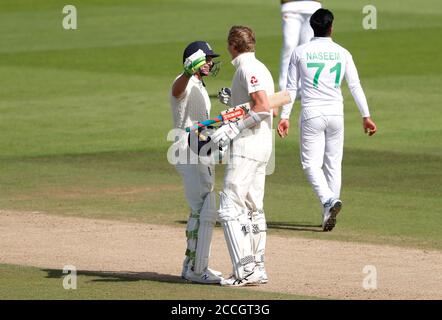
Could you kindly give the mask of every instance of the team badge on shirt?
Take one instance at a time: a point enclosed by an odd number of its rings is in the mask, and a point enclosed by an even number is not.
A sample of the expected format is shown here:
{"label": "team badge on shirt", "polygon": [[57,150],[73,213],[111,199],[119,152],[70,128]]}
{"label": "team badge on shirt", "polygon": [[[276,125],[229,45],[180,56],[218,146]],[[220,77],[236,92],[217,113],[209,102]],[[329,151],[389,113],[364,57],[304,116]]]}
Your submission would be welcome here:
{"label": "team badge on shirt", "polygon": [[251,85],[254,86],[258,85],[258,79],[254,76],[252,76],[250,80]]}

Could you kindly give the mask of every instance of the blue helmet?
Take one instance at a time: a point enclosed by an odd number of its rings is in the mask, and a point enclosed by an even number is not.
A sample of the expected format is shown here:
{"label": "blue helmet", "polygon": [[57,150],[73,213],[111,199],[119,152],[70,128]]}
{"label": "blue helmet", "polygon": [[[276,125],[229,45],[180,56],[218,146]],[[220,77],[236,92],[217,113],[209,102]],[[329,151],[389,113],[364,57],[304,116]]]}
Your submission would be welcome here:
{"label": "blue helmet", "polygon": [[212,49],[208,43],[204,41],[197,41],[190,43],[185,49],[183,53],[183,64],[186,58],[187,58],[200,49],[204,52],[206,56],[215,57],[219,57],[219,54],[214,53]]}

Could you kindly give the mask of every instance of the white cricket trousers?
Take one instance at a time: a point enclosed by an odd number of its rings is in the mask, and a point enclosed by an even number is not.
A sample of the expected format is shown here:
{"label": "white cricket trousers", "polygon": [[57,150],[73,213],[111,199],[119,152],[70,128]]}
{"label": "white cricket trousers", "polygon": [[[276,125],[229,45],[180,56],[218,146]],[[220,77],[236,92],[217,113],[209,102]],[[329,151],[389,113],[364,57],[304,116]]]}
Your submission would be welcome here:
{"label": "white cricket trousers", "polygon": [[244,210],[252,211],[263,210],[263,203],[265,187],[266,163],[253,160],[241,157],[234,156],[226,168],[223,191],[233,202],[237,211],[240,212]]}
{"label": "white cricket trousers", "polygon": [[201,163],[196,164],[176,164],[176,169],[183,178],[186,199],[192,211],[201,211],[204,201],[206,197],[209,193],[214,191],[215,175],[214,165],[205,165]]}
{"label": "white cricket trousers", "polygon": [[[280,61],[279,84],[280,90],[285,90],[287,83],[287,76],[290,59],[295,48],[300,45],[310,41],[314,34],[309,22],[311,16],[315,11],[321,7],[320,3],[309,1],[303,1],[307,3],[300,2],[296,3],[290,3],[290,5],[296,5],[291,11],[281,11],[282,19],[282,24],[283,42]],[[307,8],[297,7],[302,5],[309,7]]]}
{"label": "white cricket trousers", "polygon": [[339,198],[341,186],[341,166],[343,154],[344,128],[344,123],[343,116],[330,116],[322,115],[306,120],[300,120],[300,145],[301,161],[302,167],[317,196],[323,205],[331,198]]}

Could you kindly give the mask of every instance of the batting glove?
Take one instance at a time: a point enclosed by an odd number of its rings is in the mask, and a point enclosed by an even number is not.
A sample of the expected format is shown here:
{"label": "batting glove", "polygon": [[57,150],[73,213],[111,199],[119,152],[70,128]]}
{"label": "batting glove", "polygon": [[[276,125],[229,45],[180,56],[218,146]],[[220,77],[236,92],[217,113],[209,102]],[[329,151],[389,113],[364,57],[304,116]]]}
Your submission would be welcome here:
{"label": "batting glove", "polygon": [[189,77],[196,73],[206,62],[206,56],[204,52],[200,49],[198,51],[192,54],[192,55],[185,59],[184,66],[184,74]]}
{"label": "batting glove", "polygon": [[232,140],[240,134],[241,130],[236,122],[231,122],[222,126],[218,129],[211,136],[211,141],[213,141],[213,143],[217,144],[222,147],[223,147],[227,146],[230,142]]}
{"label": "batting glove", "polygon": [[226,105],[229,106],[231,105],[231,89],[226,87],[223,87],[219,92],[217,98],[218,96],[218,99],[221,103]]}

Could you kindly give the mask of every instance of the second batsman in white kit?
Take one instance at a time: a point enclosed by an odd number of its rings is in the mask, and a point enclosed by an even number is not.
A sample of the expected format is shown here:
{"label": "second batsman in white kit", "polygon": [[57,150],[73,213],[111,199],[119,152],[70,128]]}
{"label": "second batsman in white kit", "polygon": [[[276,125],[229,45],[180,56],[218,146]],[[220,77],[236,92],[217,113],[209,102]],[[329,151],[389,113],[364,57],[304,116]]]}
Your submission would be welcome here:
{"label": "second batsman in white kit", "polygon": [[[340,199],[341,181],[341,165],[343,154],[344,128],[343,110],[343,99],[340,87],[344,76],[363,119],[363,130],[371,136],[377,131],[375,123],[371,120],[367,101],[359,79],[358,73],[350,53],[331,39],[333,15],[329,10],[319,9],[312,16],[310,20],[315,36],[310,42],[296,48],[291,58],[288,74],[287,88],[294,102],[297,92],[299,79],[301,83],[301,109],[299,121],[300,133],[301,165],[316,194],[323,206],[323,221],[322,226],[324,231],[331,231],[336,223],[336,216],[340,210],[343,203]],[[282,137],[288,135],[290,113],[292,108],[292,103],[283,107],[278,128],[278,134]]]}
{"label": "second batsman in white kit", "polygon": [[263,205],[266,169],[272,150],[272,118],[267,96],[274,93],[274,86],[272,77],[266,66],[255,58],[255,35],[249,27],[235,26],[230,29],[228,40],[228,50],[232,57],[232,63],[236,69],[232,83],[230,104],[234,106],[251,101],[254,105],[247,118],[221,126],[211,137],[213,142],[222,145],[231,144],[231,157],[226,169],[223,189],[220,195],[220,201],[219,218],[222,224],[226,241],[233,267],[233,276],[220,282],[222,285],[235,286],[264,283],[268,281],[264,266],[264,258],[266,239],[266,222]]}

